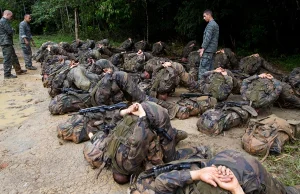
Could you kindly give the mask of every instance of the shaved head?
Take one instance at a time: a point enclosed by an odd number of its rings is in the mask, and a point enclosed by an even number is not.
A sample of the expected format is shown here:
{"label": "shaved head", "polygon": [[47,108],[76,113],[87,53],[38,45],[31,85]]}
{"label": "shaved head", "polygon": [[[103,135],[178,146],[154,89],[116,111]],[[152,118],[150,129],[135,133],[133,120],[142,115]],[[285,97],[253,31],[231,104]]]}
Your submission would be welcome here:
{"label": "shaved head", "polygon": [[9,10],[5,10],[3,13],[3,17],[9,20],[11,20],[13,15],[13,13]]}
{"label": "shaved head", "polygon": [[25,20],[28,24],[31,20],[31,15],[29,14],[25,14],[24,17],[24,22]]}

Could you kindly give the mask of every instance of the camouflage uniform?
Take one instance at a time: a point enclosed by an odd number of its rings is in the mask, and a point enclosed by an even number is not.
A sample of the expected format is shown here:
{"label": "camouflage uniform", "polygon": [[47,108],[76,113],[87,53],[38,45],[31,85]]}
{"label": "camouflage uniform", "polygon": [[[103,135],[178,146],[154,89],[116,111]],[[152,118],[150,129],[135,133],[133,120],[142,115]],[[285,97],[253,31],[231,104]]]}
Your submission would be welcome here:
{"label": "camouflage uniform", "polygon": [[238,61],[235,55],[231,50],[230,48],[225,48],[218,51],[217,52],[215,56],[214,63],[213,65],[214,69],[218,67],[221,67],[225,69],[236,69],[237,65],[238,65]]}
{"label": "camouflage uniform", "polygon": [[144,68],[145,63],[146,59],[146,57],[144,53],[139,54],[135,53],[131,53],[129,54],[125,54],[123,55],[124,63],[122,68],[120,68],[124,71],[133,72],[142,71]]}
{"label": "camouflage uniform", "polygon": [[152,54],[155,56],[162,55],[166,53],[165,48],[166,50],[166,44],[163,42],[159,41],[159,42],[154,43],[152,47]]}
{"label": "camouflage uniform", "polygon": [[[30,28],[29,24],[25,21],[22,21],[19,25],[19,37],[21,45],[21,46],[23,53],[25,64],[26,67],[32,67],[32,52],[30,44],[31,40],[32,42],[32,37]],[[28,41],[28,44],[26,46],[24,38]]]}
{"label": "camouflage uniform", "polygon": [[146,41],[142,40],[137,42],[134,44],[135,51],[139,51],[140,50],[145,51],[148,47],[148,43]]}
{"label": "camouflage uniform", "polygon": [[[202,169],[203,168],[213,165],[217,166],[222,165],[228,167],[233,172],[240,184],[243,190],[247,194],[261,193],[268,194],[298,194],[299,192],[296,188],[290,187],[286,187],[280,182],[274,178],[266,170],[260,162],[253,157],[231,150],[226,150],[219,153],[209,161],[203,160],[198,162]],[[190,170],[175,170],[163,173],[156,177],[157,178],[138,179],[134,189],[132,191],[136,189],[141,193],[154,194],[174,193],[187,194],[193,193],[206,194],[224,194],[231,193],[218,187],[214,187],[202,181],[193,181],[190,174]],[[196,170],[200,168],[196,165],[192,165],[192,170]]]}
{"label": "camouflage uniform", "polygon": [[296,67],[298,68],[294,68],[288,77],[288,81],[294,90],[294,91],[299,98],[300,96],[300,67]]}
{"label": "camouflage uniform", "polygon": [[279,106],[279,107],[288,108],[300,108],[300,96],[296,94],[290,84],[283,82],[281,82],[282,90],[277,101],[276,101]]}
{"label": "camouflage uniform", "polygon": [[[183,149],[177,152],[175,148],[176,143],[175,138],[177,130],[172,127],[171,125],[169,116],[166,110],[160,106],[152,102],[145,101],[141,104],[146,113],[146,116],[140,118],[133,115],[126,115],[121,122],[117,121],[123,117],[117,114],[112,121],[112,125],[116,127],[112,130],[112,134],[109,135],[101,134],[99,140],[96,144],[92,145],[89,142],[84,151],[85,158],[94,166],[98,167],[101,165],[93,165],[108,161],[106,157],[110,159],[113,172],[117,172],[124,175],[138,174],[141,170],[145,169],[145,164],[161,164],[164,162],[169,162],[181,158],[187,158],[199,154],[202,150],[199,148],[188,149]],[[90,153],[92,153],[93,149],[102,149],[99,147],[94,147],[98,145],[103,146],[103,150],[102,157],[92,158]],[[172,139],[170,142],[163,134],[157,133],[154,131],[159,128],[164,129],[166,132]],[[133,120],[129,122],[129,124],[127,120]],[[118,124],[114,124],[114,122],[118,122]],[[122,128],[122,132],[120,131],[120,127]],[[100,140],[102,143],[98,144]]]}
{"label": "camouflage uniform", "polygon": [[190,70],[189,69],[189,74],[191,74],[194,80],[197,80],[198,79],[199,65],[201,59],[198,51],[195,51],[191,52],[188,56],[188,63]]}
{"label": "camouflage uniform", "polygon": [[243,99],[245,100],[249,100],[252,104],[252,106],[256,108],[260,108],[265,107],[270,105],[275,101],[277,100],[282,90],[281,82],[273,78],[272,80],[265,78],[261,78],[260,79],[258,75],[255,75],[243,80],[241,88],[241,94]]}
{"label": "camouflage uniform", "polygon": [[183,58],[187,58],[191,52],[197,50],[196,41],[195,40],[188,42],[188,43],[183,49],[183,50],[182,54]]}
{"label": "camouflage uniform", "polygon": [[250,113],[254,114],[254,116],[258,116],[257,115],[255,111],[252,107],[246,106],[248,107],[229,106],[231,107],[224,106],[223,108],[215,109],[210,109],[206,111],[202,114],[197,122],[197,126],[198,130],[206,134],[211,135],[217,135],[228,129],[235,127],[247,122],[249,119],[251,115]]}
{"label": "camouflage uniform", "polygon": [[0,20],[0,46],[1,44],[4,59],[3,63],[4,67],[4,77],[9,77],[12,75],[11,72],[12,66],[13,66],[17,74],[20,72],[21,72],[21,67],[17,56],[14,49],[13,44],[13,35],[14,31],[11,26],[9,22],[6,18],[2,17]]}
{"label": "camouflage uniform", "polygon": [[132,48],[134,44],[131,38],[129,38],[123,42],[119,47],[120,49],[124,49],[124,50],[128,51],[132,50]]}
{"label": "camouflage uniform", "polygon": [[236,80],[235,80],[233,75],[229,70],[225,70],[227,71],[227,75],[223,75],[219,72],[209,71],[203,74],[198,82],[191,82],[189,89],[193,91],[198,91],[203,94],[207,94],[211,95],[215,98],[220,101],[226,100],[227,98],[231,93],[231,92],[236,84]]}
{"label": "camouflage uniform", "polygon": [[217,23],[213,20],[211,20],[207,25],[204,32],[202,45],[201,46],[202,49],[204,49],[203,54],[200,61],[199,70],[198,79],[200,79],[201,75],[207,71],[211,71],[213,68],[213,61],[214,55],[217,50],[218,45],[219,33],[219,27]]}

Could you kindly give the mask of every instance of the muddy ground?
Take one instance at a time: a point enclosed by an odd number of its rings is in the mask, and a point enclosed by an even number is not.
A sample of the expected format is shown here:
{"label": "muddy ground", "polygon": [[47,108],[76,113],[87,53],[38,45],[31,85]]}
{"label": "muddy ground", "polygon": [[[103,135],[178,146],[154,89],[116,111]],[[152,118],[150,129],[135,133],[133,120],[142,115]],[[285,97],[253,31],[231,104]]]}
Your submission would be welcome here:
{"label": "muddy ground", "polygon": [[[82,152],[83,148],[83,144],[76,144],[67,142],[60,146],[56,133],[56,126],[67,119],[68,115],[56,116],[49,115],[48,106],[50,98],[46,90],[42,85],[40,73],[40,64],[35,64],[39,69],[20,76],[16,79],[6,80],[3,79],[3,66],[1,63],[0,87],[0,194],[33,193],[99,193],[103,194],[108,193],[113,194],[122,193],[126,193],[128,185],[121,186],[113,182],[110,171],[103,170],[99,179],[95,179],[95,175],[98,171],[92,169],[85,161]],[[246,128],[234,128],[216,137],[210,137],[197,131],[196,126],[197,118],[190,118],[184,121],[176,119],[172,121],[173,126],[179,129],[189,132],[189,138],[179,143],[178,147],[201,145],[207,145],[213,147],[215,151],[220,151],[226,149],[232,149],[242,151],[241,144],[241,138]],[[274,113],[281,117],[288,119],[296,119],[300,118],[300,111],[275,108],[271,109],[266,114]],[[175,93],[178,95],[181,90],[179,90]],[[21,61],[23,68],[25,64]]]}

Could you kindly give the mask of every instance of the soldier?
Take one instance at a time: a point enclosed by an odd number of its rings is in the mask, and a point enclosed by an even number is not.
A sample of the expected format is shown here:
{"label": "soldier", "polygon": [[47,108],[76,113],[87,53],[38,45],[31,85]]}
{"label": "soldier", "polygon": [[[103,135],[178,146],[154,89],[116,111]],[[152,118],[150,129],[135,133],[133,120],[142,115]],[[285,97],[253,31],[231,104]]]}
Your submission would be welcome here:
{"label": "soldier", "polygon": [[[300,190],[295,187],[286,187],[269,173],[266,170],[258,160],[251,156],[247,155],[231,150],[226,150],[217,154],[216,156],[209,160],[185,160],[173,162],[173,164],[191,164],[190,169],[179,170],[175,169],[171,171],[162,172],[154,177],[144,179],[140,178],[146,174],[142,173],[138,179],[136,184],[131,186],[130,191],[131,194],[147,193],[147,194],[170,193],[179,193],[188,194],[192,193],[207,194],[218,194],[222,193],[245,194],[259,193],[270,194],[298,194]],[[159,170],[159,166],[155,168]]]}
{"label": "soldier", "polygon": [[32,52],[30,44],[31,42],[34,47],[35,45],[35,43],[32,37],[32,36],[29,24],[31,20],[31,15],[29,14],[25,14],[24,19],[19,25],[19,37],[24,58],[25,64],[26,69],[32,70],[36,70],[37,68],[32,65]]}
{"label": "soldier", "polygon": [[183,49],[182,53],[182,57],[181,61],[184,62],[188,61],[187,60],[187,58],[191,52],[196,50],[197,48],[196,41],[195,40],[188,42],[188,43]]}
{"label": "soldier", "polygon": [[248,78],[243,80],[241,88],[241,94],[243,99],[246,100],[250,101],[251,105],[252,106],[256,108],[262,108],[270,105],[274,103],[273,102],[277,100],[282,90],[282,87],[281,82],[274,78],[271,74],[266,74],[265,73],[258,75],[254,75]]}
{"label": "soldier", "polygon": [[158,56],[161,55],[166,54],[166,49],[165,51],[166,47],[166,44],[163,42],[159,41],[159,42],[154,43],[152,47],[152,53],[154,56]]}
{"label": "soldier", "polygon": [[3,63],[4,67],[4,78],[6,79],[17,78],[17,76],[10,73],[13,65],[17,75],[20,75],[28,71],[26,70],[22,70],[17,56],[14,49],[13,44],[13,35],[14,31],[11,26],[9,22],[12,18],[13,17],[13,13],[8,10],[3,11],[3,16],[0,21],[0,46],[1,44],[4,59]]}
{"label": "soldier", "polygon": [[236,69],[238,65],[238,61],[235,55],[236,54],[232,52],[230,48],[225,48],[216,52],[216,53],[213,66],[215,68],[221,67],[225,69],[231,69],[229,70]]}
{"label": "soldier", "polygon": [[300,67],[296,67],[298,68],[294,68],[288,77],[288,81],[294,90],[294,91],[300,98]]}
{"label": "soldier", "polygon": [[199,67],[199,70],[198,79],[200,79],[201,75],[207,71],[211,71],[213,68],[213,61],[214,55],[217,50],[218,45],[219,33],[219,28],[218,24],[214,21],[213,17],[212,12],[211,10],[205,10],[203,14],[203,19],[208,23],[205,29],[203,37],[203,41],[201,47],[201,49],[199,49],[201,59]]}
{"label": "soldier", "polygon": [[139,41],[134,44],[135,51],[140,51],[138,50],[145,51],[148,47],[148,42],[143,40]]}
{"label": "soldier", "polygon": [[[187,137],[186,133],[183,135],[178,135],[178,131],[174,128],[171,125],[169,116],[166,110],[153,102],[145,101],[140,104],[136,103],[126,109],[121,110],[114,118],[112,122],[112,126],[115,126],[111,134],[105,135],[102,133],[98,139],[100,140],[93,145],[88,143],[84,150],[85,158],[94,166],[103,168],[105,164],[100,164],[110,161],[111,167],[114,174],[115,181],[121,184],[128,182],[130,174],[138,174],[141,170],[145,169],[145,165],[161,164],[164,162],[169,162],[181,158],[188,158],[192,156],[197,156],[202,158],[206,158],[208,154],[208,150],[203,147],[181,149],[180,151],[176,151],[175,147],[178,142],[179,141]],[[99,153],[101,157],[95,155],[93,150],[100,150],[106,153]],[[116,125],[114,123],[122,118],[124,119]],[[124,182],[115,176],[121,177],[126,180]]]}
{"label": "soldier", "polygon": [[124,50],[128,51],[132,50],[132,48],[134,44],[134,43],[131,38],[129,38],[123,42],[119,47],[120,49],[124,49]]}
{"label": "soldier", "polygon": [[228,70],[227,70],[220,67],[212,71],[208,71],[203,74],[202,73],[201,79],[197,82],[191,82],[190,86],[190,90],[193,91],[198,91],[203,94],[207,94],[211,95],[215,98],[220,101],[226,100],[231,93],[236,84],[236,80],[234,78],[233,74]]}

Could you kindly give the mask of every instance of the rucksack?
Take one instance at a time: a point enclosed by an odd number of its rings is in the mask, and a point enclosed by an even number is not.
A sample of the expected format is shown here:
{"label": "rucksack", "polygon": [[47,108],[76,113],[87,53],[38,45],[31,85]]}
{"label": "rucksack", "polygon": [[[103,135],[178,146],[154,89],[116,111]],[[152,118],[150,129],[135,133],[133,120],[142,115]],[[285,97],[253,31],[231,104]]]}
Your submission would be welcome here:
{"label": "rucksack", "polygon": [[[269,80],[271,79],[263,78],[253,79],[249,84],[246,84],[248,80],[244,80],[242,84],[242,85],[246,85],[246,87],[242,87],[241,90],[241,94],[244,100],[249,100],[252,104],[253,107],[258,108],[265,107],[271,104],[273,104],[273,102],[277,100],[282,90],[282,87],[279,81],[275,79]],[[247,78],[251,80],[252,77]]]}
{"label": "rucksack", "polygon": [[264,156],[263,161],[266,159],[269,153],[276,154],[281,154],[283,146],[288,140],[294,140],[295,127],[288,122],[287,120],[280,118],[273,114],[265,118],[261,119],[252,119],[249,123],[245,133],[242,138],[242,145],[244,150],[250,154]]}
{"label": "rucksack", "polygon": [[246,57],[242,59],[241,60],[239,64],[240,68],[244,73],[252,75],[258,72],[262,64],[262,61],[260,57],[251,56],[247,56],[249,57]]}
{"label": "rucksack", "polygon": [[202,96],[200,97],[188,98],[184,98],[180,99],[177,103],[178,104],[181,106],[183,106],[189,108],[189,115],[192,116],[196,116],[203,113],[207,110],[214,107],[216,105],[217,101],[215,98],[207,96]]}
{"label": "rucksack", "polygon": [[[153,79],[152,84],[150,91],[154,91],[157,93],[161,94],[170,93],[174,91],[180,80],[179,79],[178,73],[175,69],[171,67],[166,67],[168,68],[163,68],[158,71]],[[153,97],[155,97],[154,95]]]}

